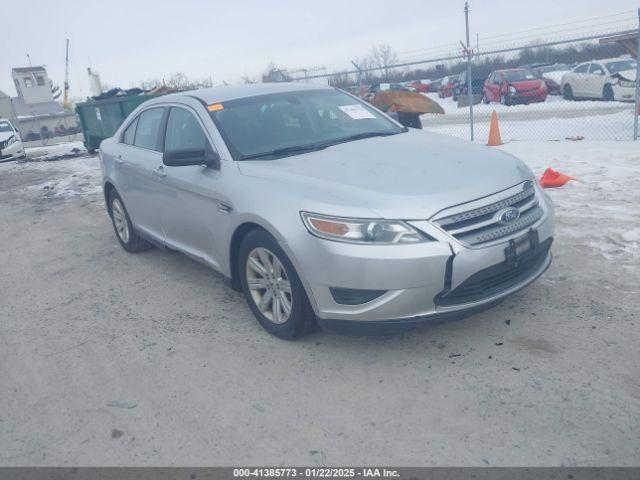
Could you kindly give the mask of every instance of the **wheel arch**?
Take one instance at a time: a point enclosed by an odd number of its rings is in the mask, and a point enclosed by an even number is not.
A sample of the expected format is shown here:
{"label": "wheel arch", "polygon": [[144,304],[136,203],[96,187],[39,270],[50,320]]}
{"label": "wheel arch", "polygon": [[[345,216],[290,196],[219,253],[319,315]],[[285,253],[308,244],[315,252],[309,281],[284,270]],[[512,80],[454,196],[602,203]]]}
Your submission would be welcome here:
{"label": "wheel arch", "polygon": [[282,235],[271,225],[257,218],[251,217],[245,219],[235,227],[229,243],[229,253],[228,258],[229,262],[228,269],[229,274],[228,283],[233,289],[240,292],[242,288],[240,280],[239,261],[239,255],[240,247],[244,239],[250,232],[257,229],[265,231],[272,236],[287,256],[295,269],[296,273],[302,284],[307,294],[308,299],[314,311],[317,313],[317,305],[311,288],[294,253]]}
{"label": "wheel arch", "polygon": [[103,190],[106,208],[110,216],[112,214],[109,199],[111,192],[116,191],[117,193],[117,191],[114,185],[110,180],[106,180],[103,186]]}

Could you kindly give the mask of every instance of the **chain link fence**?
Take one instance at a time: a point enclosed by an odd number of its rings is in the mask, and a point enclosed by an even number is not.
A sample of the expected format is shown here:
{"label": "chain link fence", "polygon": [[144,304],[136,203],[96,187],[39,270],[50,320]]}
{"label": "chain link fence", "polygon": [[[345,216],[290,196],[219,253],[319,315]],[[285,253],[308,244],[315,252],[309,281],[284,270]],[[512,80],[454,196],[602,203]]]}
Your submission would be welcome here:
{"label": "chain link fence", "polygon": [[[626,28],[605,29],[593,27],[576,35],[557,34],[541,37],[538,33],[535,42],[523,35],[517,41],[498,35],[485,41],[481,48],[468,49],[463,45],[454,53],[438,52],[430,59],[411,60],[381,67],[360,68],[354,61],[352,69],[304,77],[304,81],[321,80],[364,96],[370,88],[410,89],[434,99],[444,109],[444,114],[424,114],[421,118],[424,129],[467,139],[473,139],[478,142],[487,142],[492,113],[497,112],[502,141],[531,140],[630,140],[634,138],[634,123],[636,119],[637,59],[638,30],[628,23]],[[471,77],[467,72],[469,60],[471,64]]]}

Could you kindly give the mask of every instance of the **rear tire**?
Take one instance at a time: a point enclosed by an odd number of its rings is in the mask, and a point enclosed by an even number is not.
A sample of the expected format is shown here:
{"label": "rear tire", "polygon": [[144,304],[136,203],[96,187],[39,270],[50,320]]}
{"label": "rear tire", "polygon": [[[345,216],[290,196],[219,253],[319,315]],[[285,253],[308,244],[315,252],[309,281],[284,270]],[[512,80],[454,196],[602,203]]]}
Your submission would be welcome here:
{"label": "rear tire", "polygon": [[277,242],[270,234],[261,229],[255,229],[247,234],[240,247],[238,270],[243,291],[248,304],[260,324],[266,331],[279,338],[290,340],[302,337],[316,328],[315,315],[307,297],[306,292],[291,262]]}
{"label": "rear tire", "polygon": [[123,248],[130,253],[137,253],[151,249],[154,246],[138,234],[134,229],[127,211],[121,198],[114,188],[109,195],[109,212],[117,239]]}
{"label": "rear tire", "polygon": [[485,104],[489,104],[490,102],[490,101],[486,95],[487,94],[483,94],[482,102]]}
{"label": "rear tire", "polygon": [[572,88],[570,85],[566,84],[563,88],[563,98],[566,100],[574,100],[574,97]]}

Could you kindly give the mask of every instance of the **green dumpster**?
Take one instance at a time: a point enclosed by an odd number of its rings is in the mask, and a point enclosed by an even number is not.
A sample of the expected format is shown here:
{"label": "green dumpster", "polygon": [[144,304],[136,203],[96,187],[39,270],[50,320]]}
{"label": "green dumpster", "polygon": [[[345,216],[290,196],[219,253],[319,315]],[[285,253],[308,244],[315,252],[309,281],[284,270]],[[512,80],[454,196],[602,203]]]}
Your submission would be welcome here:
{"label": "green dumpster", "polygon": [[147,100],[158,95],[131,95],[127,96],[115,96],[110,98],[99,100],[91,100],[76,105],[76,111],[79,117],[84,136],[84,144],[86,148],[90,153],[94,153],[99,146],[101,141],[112,136],[130,113],[141,104]]}

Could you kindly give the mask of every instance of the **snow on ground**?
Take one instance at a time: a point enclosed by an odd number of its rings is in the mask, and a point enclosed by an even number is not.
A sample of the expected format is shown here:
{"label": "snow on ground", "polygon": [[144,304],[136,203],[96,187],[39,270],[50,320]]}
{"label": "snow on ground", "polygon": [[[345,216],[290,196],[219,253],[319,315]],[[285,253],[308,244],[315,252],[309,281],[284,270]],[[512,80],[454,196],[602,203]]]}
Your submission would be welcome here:
{"label": "snow on ground", "polygon": [[[568,138],[580,136],[587,140],[629,140],[633,138],[633,126],[634,118],[632,110],[609,113],[597,115],[563,118],[550,116],[544,119],[529,119],[523,114],[519,119],[509,120],[499,117],[500,130],[503,141],[526,140],[564,140]],[[470,128],[467,122],[448,124],[441,124],[441,120],[434,115],[423,115],[422,120],[424,128],[430,131],[459,137],[468,140],[470,136]],[[476,118],[474,125],[474,133],[476,141],[480,143],[486,143],[488,137],[490,124],[489,118],[483,119]]]}
{"label": "snow on ground", "polygon": [[72,142],[65,142],[42,146],[28,147],[25,149],[28,157],[28,161],[36,160],[40,160],[44,161],[56,159],[65,156],[74,156],[80,154],[87,154],[86,150],[82,141],[74,141]]}
{"label": "snow on ground", "polygon": [[500,148],[521,158],[539,178],[547,167],[575,177],[581,181],[573,181],[560,188],[546,190],[556,204],[556,229],[559,239],[575,245],[587,245],[605,257],[631,261],[630,266],[637,269],[637,262],[632,260],[640,258],[640,191],[637,180],[640,169],[640,143],[618,141],[604,142],[583,141],[579,142],[535,142],[524,141],[505,144]]}
{"label": "snow on ground", "polygon": [[[608,110],[615,111],[623,109],[633,111],[633,103],[593,101],[579,101],[565,100],[563,97],[555,95],[549,95],[545,102],[507,106],[495,102],[488,104],[481,103],[473,106],[476,114],[489,114],[495,109],[499,114],[504,112],[515,113],[552,112],[554,111],[591,112],[595,110]],[[440,104],[444,108],[446,117],[458,117],[467,119],[468,115],[468,107],[459,108],[458,103],[453,101],[452,96],[444,99],[439,98],[437,93],[429,93],[425,95]]]}
{"label": "snow on ground", "polygon": [[[545,102],[526,105],[516,105],[509,107],[496,103],[474,105],[474,131],[477,142],[485,142],[488,136],[491,113],[495,110],[498,114],[501,133],[504,141],[521,140],[563,140],[569,137],[581,136],[589,140],[632,140],[634,119],[633,104],[618,102],[586,101],[569,101],[557,96],[549,96]],[[444,108],[445,115],[426,114],[422,116],[423,128],[439,133],[451,135],[466,139],[470,139],[469,116],[469,107],[459,108],[451,98],[443,99],[437,98],[437,94],[428,94]]]}
{"label": "snow on ground", "polygon": [[[12,162],[0,164],[0,176],[10,175],[19,176],[25,174],[41,174],[37,177],[44,180],[24,187],[22,193],[32,196],[66,199],[77,197],[95,197],[98,201],[102,201],[101,172],[98,157],[94,156],[80,156],[53,161],[49,160],[32,160],[24,162]],[[71,143],[53,150],[49,150],[49,154],[41,156],[43,159],[48,158],[53,154],[60,155],[76,147]]]}
{"label": "snow on ground", "polygon": [[[580,179],[561,188],[546,190],[556,204],[557,240],[577,246],[588,246],[595,252],[611,259],[618,259],[633,268],[640,256],[640,190],[636,184],[640,167],[640,143],[618,141],[602,142],[583,141],[574,142],[515,141],[498,147],[522,159],[538,177],[549,167]],[[0,176],[8,175],[35,174],[36,181],[22,190],[22,194],[49,199],[69,199],[88,196],[91,201],[103,202],[101,194],[101,172],[97,156],[86,156],[54,161],[37,161],[22,163],[15,162],[0,164]],[[59,153],[74,148],[73,144],[58,147],[53,153]]]}

